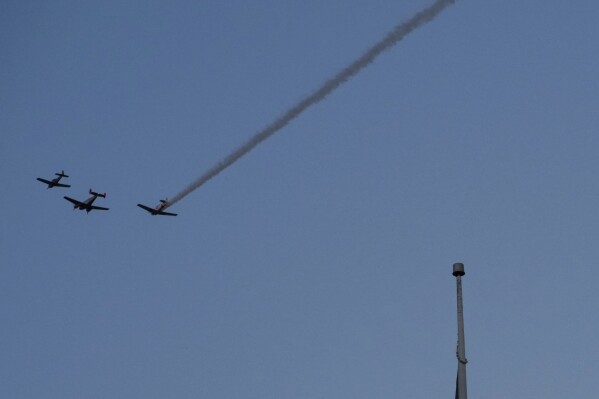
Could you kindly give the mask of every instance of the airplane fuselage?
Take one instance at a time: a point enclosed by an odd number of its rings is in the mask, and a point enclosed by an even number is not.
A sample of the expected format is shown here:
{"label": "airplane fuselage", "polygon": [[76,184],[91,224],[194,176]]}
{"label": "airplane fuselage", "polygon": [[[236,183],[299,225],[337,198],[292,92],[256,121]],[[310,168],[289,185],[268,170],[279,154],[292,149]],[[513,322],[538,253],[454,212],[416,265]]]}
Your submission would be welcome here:
{"label": "airplane fuselage", "polygon": [[58,177],[53,179],[52,179],[50,183],[48,184],[49,188],[55,187],[59,182],[61,178],[62,177]]}
{"label": "airplane fuselage", "polygon": [[85,211],[90,212],[92,210],[92,206],[98,195],[94,195],[84,201],[80,204],[76,204],[74,205],[74,209],[87,210]]}
{"label": "airplane fuselage", "polygon": [[163,210],[166,206],[166,204],[165,203],[161,203],[155,207],[154,208],[150,213],[153,215],[159,215]]}

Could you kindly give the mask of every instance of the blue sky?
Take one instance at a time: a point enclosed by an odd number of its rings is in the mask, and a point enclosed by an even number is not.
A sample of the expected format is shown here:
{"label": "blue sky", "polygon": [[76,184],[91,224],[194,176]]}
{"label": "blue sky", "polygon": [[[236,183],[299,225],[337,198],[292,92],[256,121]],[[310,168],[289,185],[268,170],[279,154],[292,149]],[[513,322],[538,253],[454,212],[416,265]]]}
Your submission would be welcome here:
{"label": "blue sky", "polygon": [[[453,262],[465,262],[464,295],[469,393],[474,398],[594,396],[599,389],[597,270],[599,227],[597,178],[599,63],[596,49],[598,4],[594,2],[458,1],[432,22],[418,29],[362,72],[231,167],[171,208],[177,218],[153,218],[134,205],[171,197],[349,63],[398,24],[432,2],[332,1],[323,2],[233,1],[93,1],[3,2],[0,6],[0,168],[4,214],[0,229],[1,397],[22,398],[327,398],[452,397],[456,368],[455,282],[450,270]],[[111,208],[109,212],[75,212],[62,195],[85,199],[89,188],[109,194],[97,203]],[[72,188],[47,190],[35,177],[49,177],[64,168]]]}

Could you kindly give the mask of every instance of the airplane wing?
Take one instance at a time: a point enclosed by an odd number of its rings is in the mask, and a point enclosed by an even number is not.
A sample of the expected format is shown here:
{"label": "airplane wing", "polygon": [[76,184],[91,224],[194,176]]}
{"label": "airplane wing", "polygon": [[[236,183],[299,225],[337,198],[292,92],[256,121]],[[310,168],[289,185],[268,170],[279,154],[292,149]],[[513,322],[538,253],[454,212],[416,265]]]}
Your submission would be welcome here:
{"label": "airplane wing", "polygon": [[74,199],[67,196],[64,196],[64,200],[65,199],[70,202],[78,206],[85,206],[85,204],[79,201]]}
{"label": "airplane wing", "polygon": [[155,209],[152,208],[142,204],[137,204],[137,206],[143,209],[152,214],[155,214]]}
{"label": "airplane wing", "polygon": [[102,207],[98,206],[91,205],[90,208],[90,210],[109,210],[109,208]]}
{"label": "airplane wing", "polygon": [[53,183],[52,182],[48,180],[41,178],[37,178],[37,180],[44,183],[49,185]]}
{"label": "airplane wing", "polygon": [[172,213],[163,211],[161,211],[157,212],[158,215],[173,216],[177,216],[177,214],[176,213]]}
{"label": "airplane wing", "polygon": [[54,186],[59,187],[71,187],[70,185],[59,183],[55,183]]}

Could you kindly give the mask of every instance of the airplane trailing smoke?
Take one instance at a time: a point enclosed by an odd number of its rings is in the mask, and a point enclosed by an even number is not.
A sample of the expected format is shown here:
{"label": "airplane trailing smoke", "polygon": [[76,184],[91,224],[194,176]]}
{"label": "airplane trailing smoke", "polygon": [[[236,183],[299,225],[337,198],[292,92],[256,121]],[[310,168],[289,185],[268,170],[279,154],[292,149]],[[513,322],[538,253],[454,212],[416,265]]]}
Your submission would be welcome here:
{"label": "airplane trailing smoke", "polygon": [[380,54],[392,47],[414,30],[432,20],[449,5],[455,2],[455,0],[437,0],[435,3],[415,14],[411,19],[397,26],[383,39],[371,47],[353,62],[324,83],[311,94],[301,100],[282,115],[253,136],[244,144],[239,147],[209,169],[202,175],[173,197],[163,209],[176,203],[230,166],[262,142],[280,130],[311,106],[326,98],[332,92],[374,61]]}

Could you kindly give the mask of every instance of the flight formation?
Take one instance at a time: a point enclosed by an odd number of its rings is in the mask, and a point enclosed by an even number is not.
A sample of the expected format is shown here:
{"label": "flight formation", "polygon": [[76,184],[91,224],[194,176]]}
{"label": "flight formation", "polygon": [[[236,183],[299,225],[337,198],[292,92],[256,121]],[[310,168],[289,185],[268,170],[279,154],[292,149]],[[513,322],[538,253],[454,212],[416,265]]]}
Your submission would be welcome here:
{"label": "flight formation", "polygon": [[[88,213],[93,210],[109,210],[109,208],[94,205],[95,200],[98,198],[106,198],[106,193],[100,193],[93,191],[90,187],[89,191],[90,197],[83,201],[78,200],[67,196],[62,197],[73,204],[73,209],[85,210]],[[159,204],[154,208],[141,204],[137,204],[137,206],[145,210],[153,216],[157,215],[170,216],[177,216],[177,213],[166,212],[165,210],[169,205],[168,199],[160,200]],[[37,180],[47,185],[48,189],[55,187],[62,187],[67,188],[72,187],[68,184],[61,183],[61,178],[68,178],[69,176],[64,173],[64,169],[60,172],[55,174],[57,177],[50,180],[38,177]]]}
{"label": "flight formation", "polygon": [[[227,155],[181,191],[173,196],[170,201],[166,199],[160,201],[154,208],[141,204],[136,205],[152,215],[177,216],[177,214],[166,212],[166,209],[173,205],[203,185],[239,160],[261,143],[282,129],[295,119],[306,110],[324,99],[338,88],[343,85],[369,65],[384,52],[390,49],[412,32],[432,20],[449,5],[455,2],[455,0],[436,0],[433,4],[421,10],[408,20],[396,26],[387,35],[372,46],[356,59],[316,89],[290,108],[279,117],[255,134],[246,142]],[[88,213],[92,210],[109,210],[105,208],[96,206],[92,204],[98,197],[105,198],[106,194],[96,193],[90,189],[89,193],[93,196],[82,202],[65,196],[66,200],[74,204],[74,209],[86,210]],[[50,180],[37,178],[37,180],[47,184],[48,188],[57,187],[71,187],[60,182],[61,178],[68,177],[63,171],[55,174],[59,177]]]}

